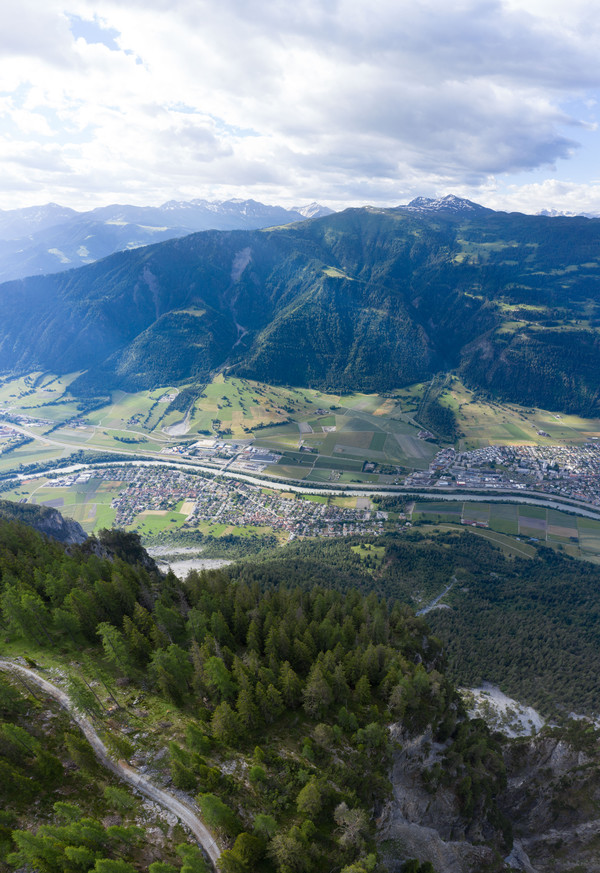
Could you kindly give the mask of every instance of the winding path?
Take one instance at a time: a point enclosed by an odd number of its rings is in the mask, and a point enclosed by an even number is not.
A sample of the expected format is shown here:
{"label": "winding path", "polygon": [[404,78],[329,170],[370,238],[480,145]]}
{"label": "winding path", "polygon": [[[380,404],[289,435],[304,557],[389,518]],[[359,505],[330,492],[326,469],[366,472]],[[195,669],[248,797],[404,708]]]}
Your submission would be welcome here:
{"label": "winding path", "polygon": [[193,809],[166,791],[156,786],[123,761],[115,762],[110,758],[106,747],[87,718],[76,712],[70,699],[64,691],[49,682],[34,671],[7,660],[0,658],[0,669],[22,675],[38,686],[48,695],[56,700],[69,714],[76,723],[92,747],[98,759],[107,769],[141,793],[177,816],[190,830],[215,867],[221,852],[212,834]]}

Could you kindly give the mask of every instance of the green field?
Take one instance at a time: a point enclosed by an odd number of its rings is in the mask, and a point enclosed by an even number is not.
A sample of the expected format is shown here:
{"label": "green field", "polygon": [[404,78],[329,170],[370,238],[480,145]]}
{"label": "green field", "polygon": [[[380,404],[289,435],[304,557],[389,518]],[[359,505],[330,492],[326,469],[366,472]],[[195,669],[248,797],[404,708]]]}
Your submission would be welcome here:
{"label": "green field", "polygon": [[413,522],[423,521],[434,524],[449,523],[470,526],[482,525],[474,529],[482,533],[486,530],[517,538],[512,543],[521,538],[534,540],[554,548],[558,548],[575,557],[581,557],[593,560],[600,560],[600,521],[577,517],[564,512],[532,505],[503,504],[479,502],[452,502],[415,502],[412,516]]}
{"label": "green field", "polygon": [[[10,407],[10,415],[27,415],[32,423],[23,425],[36,440],[0,457],[0,472],[44,460],[58,459],[80,449],[158,456],[167,445],[186,445],[206,436],[243,441],[284,456],[279,463],[266,467],[265,475],[316,482],[373,483],[385,484],[399,482],[408,470],[427,470],[440,445],[418,437],[421,428],[413,419],[426,386],[419,384],[392,392],[389,396],[355,393],[346,395],[328,394],[311,389],[278,387],[219,374],[208,385],[166,386],[134,394],[115,390],[108,405],[86,413],[79,410],[68,389],[77,373],[59,379],[51,374],[34,373],[26,377],[0,382],[0,401]],[[590,420],[488,401],[468,389],[454,376],[440,400],[454,409],[462,435],[457,447],[470,448],[487,445],[581,443],[600,433],[600,420]],[[510,517],[496,522],[503,532],[532,536],[536,528],[523,523],[518,528]],[[178,410],[169,407],[181,392],[185,392]],[[47,423],[34,427],[37,418]]]}
{"label": "green field", "polygon": [[107,482],[95,477],[90,478],[88,482],[75,484],[68,487],[52,487],[47,478],[42,477],[22,483],[12,491],[3,492],[2,497],[11,500],[49,506],[55,508],[64,515],[79,522],[88,534],[113,525],[116,513],[111,504],[112,500],[119,495],[123,484],[119,481]]}
{"label": "green field", "polygon": [[[352,474],[354,481],[389,481],[388,477],[404,469],[426,469],[439,446],[417,438],[419,428],[411,419],[422,386],[396,392],[391,396],[357,393],[345,395],[329,394],[310,389],[276,387],[219,374],[208,385],[168,386],[135,393],[112,391],[110,404],[86,413],[69,394],[69,384],[78,374],[58,379],[51,374],[37,374],[0,383],[0,399],[10,407],[10,414],[29,416],[24,426],[41,438],[47,430],[55,446],[43,445],[39,440],[0,461],[0,470],[36,461],[40,456],[59,457],[81,448],[116,451],[125,454],[157,454],[167,445],[191,443],[201,437],[220,435],[227,439],[242,439],[275,452],[287,452],[287,458],[266,473],[305,479],[314,468]],[[371,470],[363,479],[362,464],[366,461],[384,468],[380,474]],[[169,407],[181,392],[186,392],[178,410]],[[315,451],[312,460],[307,452],[298,457],[301,444]],[[31,425],[38,417],[47,423],[36,429]],[[284,468],[299,467],[304,469],[293,471]],[[67,423],[76,418],[75,426]]]}
{"label": "green field", "polygon": [[581,444],[593,437],[600,437],[600,419],[585,419],[577,416],[562,414],[536,408],[524,408],[512,403],[497,402],[482,398],[478,393],[467,388],[457,377],[453,377],[450,386],[441,396],[441,402],[454,410],[459,429],[463,435],[459,441],[459,448],[465,450],[491,445],[542,445]]}

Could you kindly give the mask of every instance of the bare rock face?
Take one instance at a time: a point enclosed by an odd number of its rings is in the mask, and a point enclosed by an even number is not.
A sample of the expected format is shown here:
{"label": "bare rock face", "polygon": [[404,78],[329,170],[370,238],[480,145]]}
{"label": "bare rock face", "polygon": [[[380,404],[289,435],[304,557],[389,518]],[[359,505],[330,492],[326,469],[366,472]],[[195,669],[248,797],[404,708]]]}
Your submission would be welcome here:
{"label": "bare rock face", "polygon": [[66,544],[81,544],[87,539],[87,535],[79,523],[72,519],[64,518],[58,511],[53,509],[50,515],[45,518],[37,528],[41,532],[58,540]]}
{"label": "bare rock face", "polygon": [[51,537],[65,544],[81,544],[87,539],[87,535],[79,523],[71,519],[66,519],[55,509],[50,507],[16,503],[0,499],[0,517],[12,521],[20,521],[28,525],[41,533]]}
{"label": "bare rock face", "polygon": [[544,729],[538,736],[504,740],[503,751],[507,774],[507,786],[497,798],[499,809],[513,825],[514,842],[507,856],[488,823],[477,819],[467,822],[461,815],[454,786],[439,785],[434,792],[428,791],[422,774],[437,763],[442,764],[447,745],[433,742],[430,732],[412,739],[402,732],[399,726],[392,727],[392,738],[400,745],[394,755],[390,778],[394,792],[377,821],[379,849],[389,873],[398,873],[407,859],[415,858],[430,862],[438,873],[499,873],[503,871],[522,871],[528,873],[600,873],[600,732],[584,721],[561,729]]}
{"label": "bare rock face", "polygon": [[543,732],[537,737],[514,741],[507,745],[505,756],[509,775],[507,789],[501,801],[502,810],[513,820],[515,840],[526,854],[535,873],[566,873],[584,870],[588,873],[600,873],[600,757],[597,732],[593,728],[582,726],[578,729],[578,736],[562,736],[557,732]]}
{"label": "bare rock face", "polygon": [[397,725],[392,728],[392,739],[401,745],[394,755],[391,776],[394,797],[386,804],[377,823],[379,848],[390,873],[399,872],[405,860],[414,858],[431,863],[437,873],[479,873],[484,870],[494,871],[504,869],[498,852],[486,845],[481,845],[485,838],[483,825],[476,822],[467,824],[460,814],[458,799],[452,788],[439,787],[435,793],[427,792],[422,778],[423,770],[442,760],[447,744],[434,743],[429,732],[415,738],[408,737]]}

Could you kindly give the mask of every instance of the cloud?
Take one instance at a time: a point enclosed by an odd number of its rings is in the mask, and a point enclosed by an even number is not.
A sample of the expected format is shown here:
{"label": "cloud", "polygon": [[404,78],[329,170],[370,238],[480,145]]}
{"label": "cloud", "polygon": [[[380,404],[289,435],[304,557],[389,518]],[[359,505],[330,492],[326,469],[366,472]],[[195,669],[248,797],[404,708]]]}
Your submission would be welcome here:
{"label": "cloud", "polygon": [[486,192],[485,199],[492,208],[505,211],[540,212],[544,210],[562,212],[569,214],[600,214],[600,178],[585,184],[580,184],[552,179],[542,181],[518,186],[512,185],[508,186],[494,185]]}
{"label": "cloud", "polygon": [[[465,190],[493,197],[498,179],[546,168],[549,175],[577,160],[584,125],[595,122],[600,32],[590,3],[534,0],[373,0],[304,0],[292,5],[282,0],[220,0],[128,0],[71,0],[67,8],[56,0],[15,0],[0,37],[0,132],[8,144],[28,143],[28,160],[38,154],[36,202],[60,199],[76,208],[91,197],[97,204],[134,195],[140,203],[175,197],[248,196],[287,204],[320,198],[337,205],[353,202],[398,202],[414,194]],[[12,190],[11,206],[32,202],[31,184],[23,185],[23,201],[18,201],[18,170],[14,161],[3,166],[4,191]],[[61,152],[60,182],[43,149],[51,140]]]}

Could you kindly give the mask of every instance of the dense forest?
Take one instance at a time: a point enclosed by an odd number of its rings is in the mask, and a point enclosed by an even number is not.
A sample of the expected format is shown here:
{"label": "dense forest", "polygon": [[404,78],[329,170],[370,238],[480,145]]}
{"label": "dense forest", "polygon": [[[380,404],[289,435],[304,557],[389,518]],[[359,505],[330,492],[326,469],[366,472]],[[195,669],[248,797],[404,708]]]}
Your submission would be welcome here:
{"label": "dense forest", "polygon": [[[78,665],[67,686],[72,699],[92,718],[102,715],[102,697],[124,684],[166,701],[182,720],[168,745],[169,779],[177,789],[195,797],[204,819],[227,847],[218,864],[227,873],[259,870],[306,873],[340,867],[348,873],[368,873],[375,868],[374,819],[389,795],[388,769],[393,751],[387,725],[394,720],[410,735],[427,730],[446,750],[445,787],[454,789],[463,821],[481,820],[493,845],[510,846],[510,826],[495,802],[506,781],[501,752],[482,722],[466,722],[459,698],[444,673],[440,641],[428,635],[425,622],[396,600],[320,587],[308,576],[278,575],[273,565],[262,583],[255,570],[191,572],[184,583],[171,574],[163,578],[146,558],[136,535],[114,531],[66,548],[16,521],[0,521],[0,599],[4,655],[27,651],[30,662],[51,658]],[[84,837],[86,823],[69,806],[68,795],[58,789],[57,809],[33,839],[19,829],[21,811],[16,807],[5,821],[3,863],[9,867],[32,863],[45,873],[95,870],[99,873],[122,873],[145,868],[136,853],[143,836],[123,823],[114,829],[88,825],[96,836]],[[43,743],[33,729],[29,740],[22,712],[3,683],[10,746],[0,754],[2,802],[8,805],[23,780],[23,766],[51,793],[63,764],[38,759]],[[70,755],[83,754],[82,740],[65,741]],[[133,749],[124,739],[117,743],[119,754],[129,756]],[[181,854],[184,870],[202,869]],[[170,873],[172,866],[151,868],[151,873]],[[432,775],[429,786],[434,792],[441,775]]]}
{"label": "dense forest", "polygon": [[319,584],[347,592],[355,588],[423,608],[452,584],[441,608],[427,612],[427,624],[443,641],[448,663],[448,674],[458,685],[475,686],[484,680],[500,685],[507,693],[555,717],[573,712],[597,715],[600,691],[600,567],[570,558],[540,545],[534,559],[507,558],[489,542],[468,532],[429,534],[426,524],[401,537],[392,535],[369,540],[360,548],[344,541],[310,541],[292,544],[284,550],[253,558],[228,571],[233,578],[275,586],[280,577],[295,585]]}

